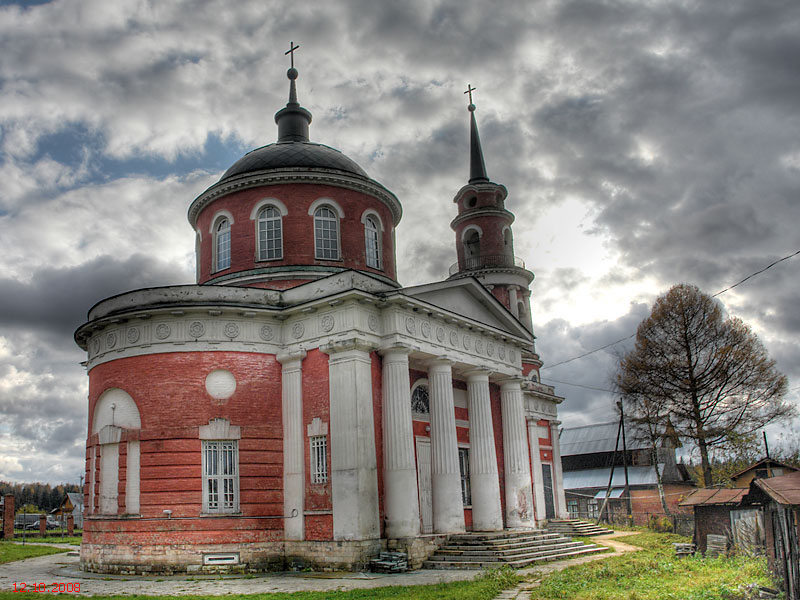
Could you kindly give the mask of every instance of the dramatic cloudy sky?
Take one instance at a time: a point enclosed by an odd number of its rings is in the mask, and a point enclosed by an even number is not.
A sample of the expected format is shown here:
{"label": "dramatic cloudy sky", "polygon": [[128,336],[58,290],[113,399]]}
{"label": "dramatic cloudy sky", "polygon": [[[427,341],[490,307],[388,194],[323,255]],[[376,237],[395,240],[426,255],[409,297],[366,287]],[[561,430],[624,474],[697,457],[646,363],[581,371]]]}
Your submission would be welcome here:
{"label": "dramatic cloudy sky", "polygon": [[[632,334],[656,297],[677,282],[690,282],[713,294],[800,248],[800,5],[796,0],[467,2],[463,0],[286,2],[234,1],[61,0],[23,5],[0,1],[0,251],[4,267],[0,276],[0,480],[76,482],[81,472],[86,423],[87,378],[72,333],[93,303],[109,295],[138,287],[194,281],[193,235],[185,217],[188,204],[246,151],[277,139],[272,115],[286,102],[288,41],[298,42],[299,99],[313,114],[312,139],[341,149],[398,196],[406,211],[397,233],[399,277],[406,286],[444,278],[454,257],[452,196],[467,180],[468,115],[463,90],[472,83],[489,176],[509,189],[508,207],[516,214],[515,251],[535,273],[533,311],[539,351],[549,368],[542,373],[566,399],[560,411],[565,425],[611,419],[610,375],[624,343],[559,366],[554,365]],[[750,323],[790,381],[792,401],[800,401],[800,256],[784,261],[720,297],[727,311]]]}

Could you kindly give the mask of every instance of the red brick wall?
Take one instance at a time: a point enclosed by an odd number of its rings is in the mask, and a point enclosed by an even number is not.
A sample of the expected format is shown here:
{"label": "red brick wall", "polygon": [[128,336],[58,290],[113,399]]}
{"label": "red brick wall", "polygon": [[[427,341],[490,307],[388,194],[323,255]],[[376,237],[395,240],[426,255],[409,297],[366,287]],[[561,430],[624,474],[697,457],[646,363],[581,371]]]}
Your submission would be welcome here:
{"label": "red brick wall", "polygon": [[[121,513],[125,511],[126,451],[128,439],[140,439],[140,512],[143,518],[162,519],[164,509],[172,510],[172,517],[199,517],[202,507],[201,441],[197,427],[208,424],[211,418],[224,418],[242,429],[239,444],[239,461],[240,511],[246,517],[280,516],[283,510],[282,479],[281,368],[272,356],[253,353],[229,352],[184,352],[124,358],[96,366],[90,371],[89,402],[90,432],[94,408],[100,395],[109,388],[119,388],[127,392],[137,404],[142,424],[141,430],[124,435],[120,448],[120,471],[119,500]],[[87,541],[100,543],[115,531],[146,532],[148,536],[185,529],[180,538],[197,534],[197,538],[210,543],[216,533],[239,531],[229,541],[240,541],[253,536],[243,530],[239,520],[214,516],[192,521],[174,521],[159,525],[137,525],[131,520],[103,526],[103,533],[91,523],[87,528]],[[205,378],[210,371],[221,368],[231,371],[237,380],[236,392],[226,401],[212,399],[205,391]],[[282,530],[283,524],[280,519],[258,519],[257,530]],[[100,481],[100,461],[97,457],[94,506],[97,507]],[[88,457],[97,450],[97,434],[89,437]],[[177,543],[174,535],[170,533],[169,543]]]}
{"label": "red brick wall", "polygon": [[490,394],[492,417],[495,441],[501,501],[504,525],[505,527],[505,495],[503,437],[502,428],[501,394],[499,385],[490,384]]}
{"label": "red brick wall", "polygon": [[[198,283],[203,283],[216,276],[252,269],[288,265],[317,265],[322,264],[363,270],[384,275],[396,279],[392,235],[393,225],[391,211],[380,201],[364,193],[328,185],[292,183],[244,190],[219,198],[205,207],[199,216],[197,224],[202,236],[200,251],[200,274]],[[288,208],[288,214],[283,219],[283,260],[256,261],[256,221],[249,218],[253,208],[261,199],[274,198],[279,200]],[[308,214],[308,209],[313,202],[322,197],[334,199],[346,214],[340,221],[340,244],[342,261],[322,261],[314,258],[314,241],[313,216]],[[212,274],[213,236],[210,232],[212,218],[221,210],[226,210],[234,217],[231,232],[231,268]],[[360,220],[365,209],[374,209],[379,215],[383,226],[382,239],[382,271],[366,267],[364,225]]]}

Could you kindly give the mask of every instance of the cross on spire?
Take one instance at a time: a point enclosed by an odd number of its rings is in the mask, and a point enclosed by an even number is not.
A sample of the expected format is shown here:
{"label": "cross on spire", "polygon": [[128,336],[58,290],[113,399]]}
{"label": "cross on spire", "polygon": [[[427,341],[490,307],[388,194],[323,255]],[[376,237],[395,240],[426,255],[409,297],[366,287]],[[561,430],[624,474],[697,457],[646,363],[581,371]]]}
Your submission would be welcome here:
{"label": "cross on spire", "polygon": [[293,41],[290,41],[290,49],[284,53],[286,54],[284,55],[290,55],[291,67],[292,68],[294,68],[294,63],[293,61],[294,57],[293,52],[299,48],[299,45],[294,45]]}
{"label": "cross on spire", "polygon": [[464,93],[469,95],[469,102],[471,106],[473,104],[472,93],[472,92],[476,90],[476,88],[472,87],[471,84],[468,84],[468,88]]}

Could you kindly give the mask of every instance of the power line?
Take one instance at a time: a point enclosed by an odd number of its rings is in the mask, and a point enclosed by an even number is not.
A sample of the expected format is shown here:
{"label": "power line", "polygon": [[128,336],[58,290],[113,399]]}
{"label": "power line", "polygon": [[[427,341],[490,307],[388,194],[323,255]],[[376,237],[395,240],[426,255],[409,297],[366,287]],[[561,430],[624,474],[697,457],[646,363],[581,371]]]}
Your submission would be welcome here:
{"label": "power line", "polygon": [[[546,378],[546,381],[561,384],[573,386],[591,390],[597,391],[608,392],[606,393],[617,394],[614,391],[606,389],[573,383],[562,381],[557,380],[549,378]],[[545,377],[541,379],[545,382]]]}
{"label": "power line", "polygon": [[[556,367],[585,357],[633,338],[636,334],[635,333],[628,336],[607,344],[603,346],[586,352],[578,356],[558,362],[554,364],[541,367],[540,371]],[[736,283],[712,295],[711,297],[717,297],[738,286],[752,278],[766,271],[772,267],[782,262],[800,254],[800,250],[781,258],[761,269],[753,273]],[[578,385],[576,384],[566,384],[569,385]],[[596,388],[588,388],[591,389],[598,389]],[[602,391],[609,391],[607,390],[599,390]]]}

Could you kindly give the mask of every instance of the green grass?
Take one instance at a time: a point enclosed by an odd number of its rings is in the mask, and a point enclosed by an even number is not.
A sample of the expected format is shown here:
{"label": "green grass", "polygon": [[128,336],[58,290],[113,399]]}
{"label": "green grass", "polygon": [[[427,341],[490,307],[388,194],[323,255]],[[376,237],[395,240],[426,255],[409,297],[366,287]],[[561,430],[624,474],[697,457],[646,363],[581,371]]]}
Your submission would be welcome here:
{"label": "green grass", "polygon": [[[302,592],[249,595],[245,597],[254,600],[261,598],[272,600],[443,600],[492,600],[503,590],[515,586],[521,579],[511,568],[504,568],[483,573],[472,580],[421,586],[398,586],[342,591]],[[120,596],[94,595],[92,600],[100,600],[113,598],[123,600],[152,600],[156,599],[175,600],[175,596],[152,596],[130,595]],[[42,594],[0,591],[0,600],[40,600]],[[180,596],[180,600],[201,600],[230,598],[230,596],[188,596]]]}
{"label": "green grass", "polygon": [[[51,536],[39,537],[25,537],[25,544],[41,544],[64,543],[78,546],[81,544],[82,536],[71,536],[49,535]],[[14,542],[21,542],[23,537],[15,535]]]}
{"label": "green grass", "polygon": [[57,548],[51,546],[39,545],[23,545],[7,542],[0,542],[0,564],[6,563],[33,557],[58,553],[67,552],[67,549]]}
{"label": "green grass", "polygon": [[629,544],[641,547],[642,551],[609,557],[601,561],[573,566],[545,577],[540,586],[532,591],[532,600],[568,599],[573,600],[738,600],[746,598],[739,590],[740,585],[754,583],[774,587],[767,571],[765,558],[725,557],[706,559],[700,557],[676,558],[672,544],[676,542],[688,542],[687,538],[671,534],[642,533],[615,539]]}

